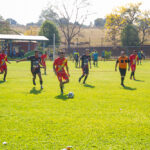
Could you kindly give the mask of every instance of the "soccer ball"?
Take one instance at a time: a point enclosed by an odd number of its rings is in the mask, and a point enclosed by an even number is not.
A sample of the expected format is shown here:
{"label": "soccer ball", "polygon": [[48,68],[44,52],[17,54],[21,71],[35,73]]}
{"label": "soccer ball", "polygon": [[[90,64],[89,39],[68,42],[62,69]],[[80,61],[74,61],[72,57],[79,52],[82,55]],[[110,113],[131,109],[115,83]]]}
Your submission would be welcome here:
{"label": "soccer ball", "polygon": [[74,93],[73,92],[69,92],[68,97],[69,98],[73,98],[74,97]]}

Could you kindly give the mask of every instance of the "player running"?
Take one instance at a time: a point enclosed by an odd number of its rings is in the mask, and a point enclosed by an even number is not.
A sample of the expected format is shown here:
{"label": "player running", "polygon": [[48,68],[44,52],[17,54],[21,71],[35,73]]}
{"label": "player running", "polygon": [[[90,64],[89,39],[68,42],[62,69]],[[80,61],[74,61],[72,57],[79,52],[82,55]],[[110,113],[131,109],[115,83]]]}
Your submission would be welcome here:
{"label": "player running", "polygon": [[39,56],[39,53],[36,49],[35,51],[35,55],[34,56],[30,56],[26,58],[20,60],[16,60],[16,62],[19,62],[29,60],[31,61],[31,72],[33,76],[33,85],[36,85],[35,78],[36,80],[36,76],[37,74],[40,80],[41,89],[43,89],[43,85],[42,87],[43,82],[40,69],[41,68],[40,65],[41,64],[42,66],[41,59]]}
{"label": "player running", "polygon": [[82,67],[81,65],[83,73],[81,77],[79,79],[79,83],[83,77],[85,77],[83,83],[84,85],[86,81],[89,74],[89,65],[87,64],[90,64],[90,69],[91,67],[91,56],[89,55],[89,51],[90,50],[86,49],[85,53],[81,58],[81,63]]}
{"label": "player running", "polygon": [[128,70],[129,72],[130,68],[129,58],[126,56],[124,51],[122,51],[121,54],[121,56],[117,59],[115,67],[115,71],[117,71],[117,67],[119,62],[119,69],[121,77],[121,84],[124,88],[124,79],[126,74],[127,66],[128,63]]}
{"label": "player running", "polygon": [[10,63],[7,58],[7,55],[6,55],[4,50],[3,49],[1,53],[0,51],[0,74],[3,74],[4,72],[4,76],[3,81],[5,82],[6,81],[7,71],[7,66],[6,62],[10,64]]}
{"label": "player running", "polygon": [[[63,50],[59,52],[59,57],[56,59],[55,60],[53,64],[53,69],[56,75],[57,76],[60,83],[61,94],[63,94],[64,83],[65,84],[69,82],[69,75],[70,77],[69,73],[69,69],[67,63],[67,59],[65,57],[65,53]],[[65,71],[64,67],[66,67],[67,73]],[[62,81],[63,78],[65,81]]]}
{"label": "player running", "polygon": [[94,66],[97,66],[98,68],[98,53],[95,49],[95,51],[93,55],[93,62]]}
{"label": "player running", "polygon": [[137,53],[136,49],[135,51],[134,49],[133,54],[131,54],[129,58],[131,67],[131,72],[132,70],[131,74],[130,79],[132,79],[132,76],[135,81],[135,76],[136,64],[139,59]]}
{"label": "player running", "polygon": [[44,68],[44,73],[46,76],[46,62],[47,56],[47,52],[44,52],[46,53],[42,55],[41,58],[41,62]]}

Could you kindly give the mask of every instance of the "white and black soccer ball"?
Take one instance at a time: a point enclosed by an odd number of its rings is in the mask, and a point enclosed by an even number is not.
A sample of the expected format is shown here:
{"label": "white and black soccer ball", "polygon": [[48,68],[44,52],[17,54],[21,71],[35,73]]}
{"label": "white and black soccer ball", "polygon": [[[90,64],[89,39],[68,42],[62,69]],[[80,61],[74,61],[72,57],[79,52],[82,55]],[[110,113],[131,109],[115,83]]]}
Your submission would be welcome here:
{"label": "white and black soccer ball", "polygon": [[73,92],[69,92],[68,97],[69,98],[73,98],[74,97],[74,93]]}

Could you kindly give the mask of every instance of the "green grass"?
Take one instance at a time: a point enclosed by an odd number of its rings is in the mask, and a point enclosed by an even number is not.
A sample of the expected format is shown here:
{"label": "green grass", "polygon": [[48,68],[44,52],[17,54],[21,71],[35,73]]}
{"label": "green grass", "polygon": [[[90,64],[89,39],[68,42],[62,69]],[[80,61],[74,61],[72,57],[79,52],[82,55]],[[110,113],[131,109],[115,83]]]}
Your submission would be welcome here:
{"label": "green grass", "polygon": [[[0,82],[0,150],[59,150],[69,145],[73,146],[73,150],[142,150],[146,150],[150,149],[150,61],[146,61],[141,65],[137,67],[136,78],[140,81],[135,81],[129,80],[130,73],[128,73],[125,81],[126,89],[120,86],[120,76],[119,72],[114,72],[115,61],[110,62],[99,62],[99,68],[94,68],[93,66],[87,81],[88,85],[86,86],[78,83],[78,79],[81,74],[81,69],[75,69],[73,63],[69,62],[71,78],[70,79],[70,83],[65,86],[65,94],[62,98],[59,94],[60,93],[58,81],[52,70],[52,63],[47,62],[48,70],[48,75],[43,75],[44,87],[43,91],[40,90],[39,82],[37,77],[37,86],[34,88],[32,84],[32,77],[30,71],[30,62],[24,62],[17,64],[14,62],[8,66],[8,72],[7,83]],[[68,99],[66,94],[70,92],[74,92],[75,95],[74,99]],[[7,145],[2,144],[6,140]],[[2,75],[0,75],[0,80],[2,80]]]}

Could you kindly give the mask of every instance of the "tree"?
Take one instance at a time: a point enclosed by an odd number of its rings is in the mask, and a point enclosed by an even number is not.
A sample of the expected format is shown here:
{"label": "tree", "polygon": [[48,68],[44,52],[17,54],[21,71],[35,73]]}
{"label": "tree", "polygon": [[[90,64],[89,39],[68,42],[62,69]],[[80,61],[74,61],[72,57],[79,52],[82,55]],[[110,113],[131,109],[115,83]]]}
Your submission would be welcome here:
{"label": "tree", "polygon": [[137,24],[138,28],[141,33],[141,36],[140,45],[144,45],[143,44],[147,39],[146,40],[146,35],[150,34],[149,33],[150,23],[150,11],[146,11],[142,13],[142,16],[139,16],[139,18],[137,22]]}
{"label": "tree", "polygon": [[42,10],[42,12],[39,18],[39,21],[43,21],[43,22],[47,20],[51,21],[55,23],[57,23],[58,17],[56,16],[58,16],[56,12],[54,12],[53,7],[52,5],[51,5],[46,8],[47,9]]}
{"label": "tree", "polygon": [[101,18],[97,18],[94,22],[94,26],[97,27],[104,27],[106,20],[106,19]]}
{"label": "tree", "polygon": [[120,13],[121,17],[125,19],[127,23],[132,24],[137,23],[135,22],[139,19],[138,18],[141,14],[140,5],[141,7],[142,3],[130,3],[125,7],[123,6],[118,8],[118,12]]}
{"label": "tree", "polygon": [[117,43],[119,41],[122,30],[123,29],[125,28],[126,24],[130,24],[137,25],[138,20],[140,15],[141,15],[141,11],[140,9],[141,3],[131,3],[126,6],[127,7],[123,6],[119,7],[114,10],[111,14],[107,15],[106,19],[106,23],[105,26],[107,30],[108,40],[109,38],[112,42],[112,43],[114,47]]}
{"label": "tree", "polygon": [[[71,44],[72,40],[77,36],[78,36],[84,23],[87,18],[88,14],[89,15],[88,11],[88,7],[89,5],[88,0],[72,0],[74,1],[66,0],[62,1],[62,3],[60,3],[56,6],[55,7],[52,3],[50,6],[47,10],[50,10],[46,13],[47,15],[49,11],[50,12],[48,16],[46,17],[49,17],[49,21],[52,17],[53,19],[53,13],[56,21],[59,27],[65,38],[65,40],[67,44],[67,48],[69,51]],[[57,13],[57,17],[56,15]],[[44,18],[46,18],[45,16]]]}
{"label": "tree", "polygon": [[53,36],[55,33],[55,41],[56,45],[59,45],[60,43],[60,38],[58,30],[56,26],[53,22],[49,21],[45,21],[42,25],[40,29],[39,35],[42,35],[48,38],[49,40],[50,41],[46,42],[46,46],[51,45],[53,45]]}
{"label": "tree", "polygon": [[140,43],[138,31],[136,27],[137,26],[135,26],[132,24],[127,24],[123,30],[121,34],[121,38],[122,46],[126,47],[127,46],[139,46]]}
{"label": "tree", "polygon": [[115,47],[119,41],[118,39],[120,38],[118,38],[120,35],[120,33],[122,29],[126,22],[126,20],[122,18],[120,14],[114,13],[107,15],[106,19],[106,23],[105,26],[107,30],[107,40],[108,40],[112,41],[112,45]]}

